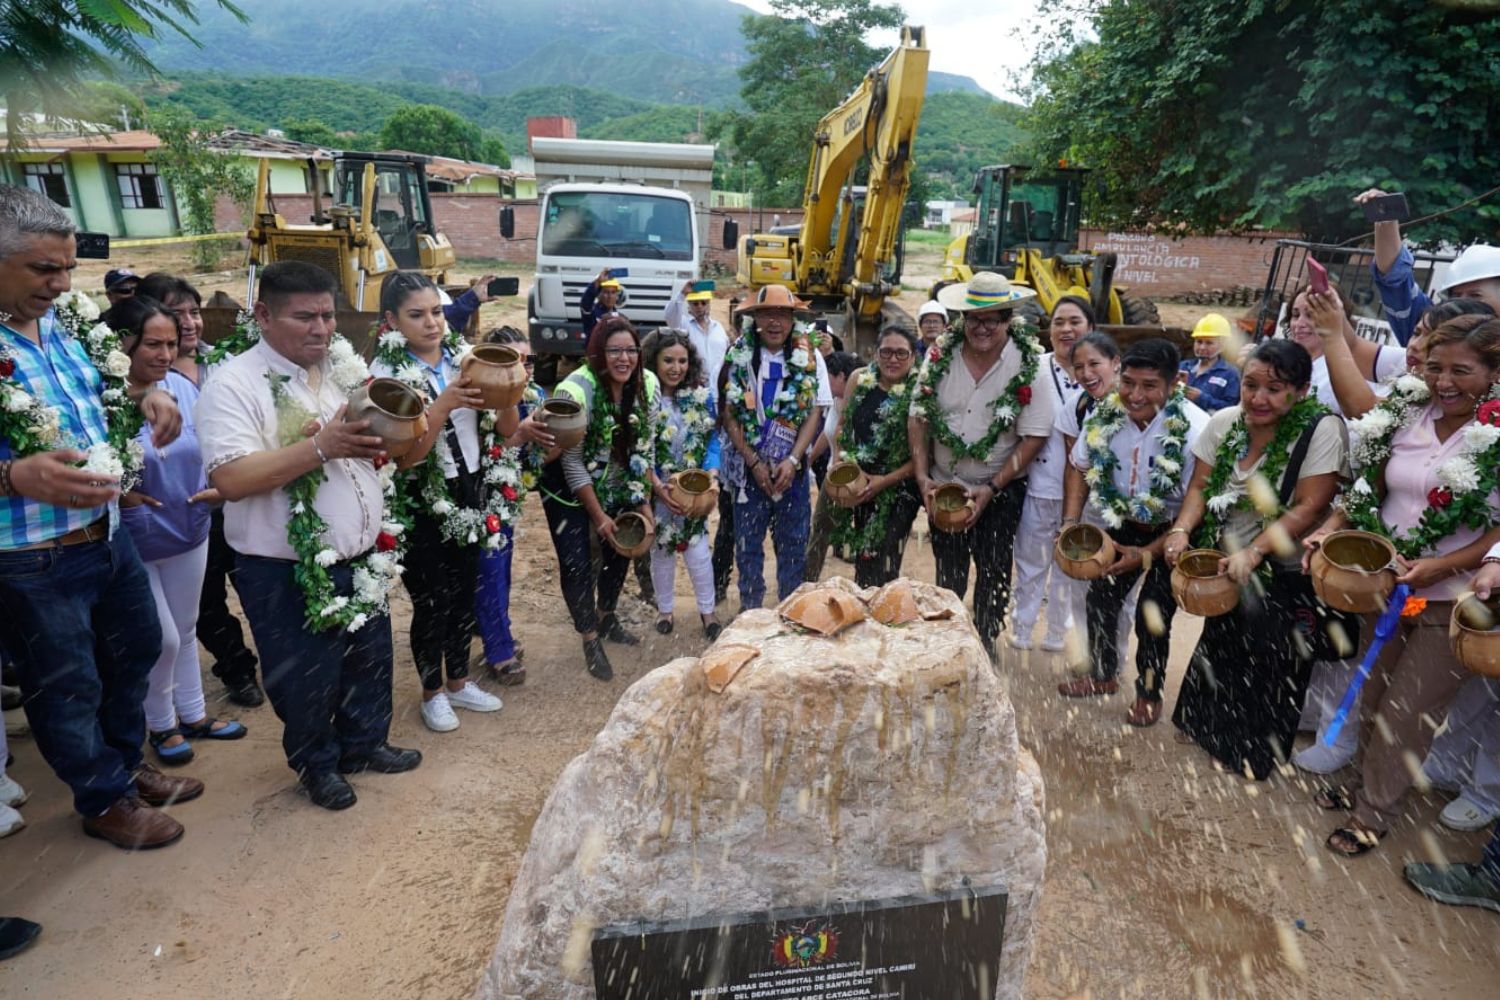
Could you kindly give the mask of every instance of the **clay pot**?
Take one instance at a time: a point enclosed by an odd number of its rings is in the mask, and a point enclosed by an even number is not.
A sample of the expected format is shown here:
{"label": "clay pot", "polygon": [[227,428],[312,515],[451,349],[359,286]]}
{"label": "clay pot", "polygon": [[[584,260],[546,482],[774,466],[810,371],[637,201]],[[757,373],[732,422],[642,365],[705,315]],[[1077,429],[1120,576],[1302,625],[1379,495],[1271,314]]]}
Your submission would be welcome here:
{"label": "clay pot", "polygon": [[1219,563],[1225,557],[1219,551],[1211,549],[1195,549],[1182,552],[1171,574],[1171,589],[1178,605],[1189,613],[1203,617],[1216,617],[1232,611],[1238,605],[1240,594],[1239,587],[1224,573],[1219,571]]}
{"label": "clay pot", "polygon": [[842,507],[849,508],[856,506],[858,497],[868,484],[869,478],[854,461],[839,461],[829,468],[824,480],[824,489],[831,500]]}
{"label": "clay pot", "polygon": [[611,544],[619,554],[633,560],[645,554],[649,551],[654,538],[654,527],[640,514],[633,511],[618,515],[615,519],[616,529]]}
{"label": "clay pot", "polygon": [[1309,559],[1309,573],[1317,596],[1328,606],[1341,611],[1364,614],[1381,612],[1385,609],[1396,582],[1395,549],[1387,539],[1365,531],[1348,530],[1330,533]]}
{"label": "clay pot", "polygon": [[678,471],[669,478],[669,484],[675,488],[680,500],[685,502],[687,518],[706,517],[717,508],[717,496],[712,488],[713,482],[712,477],[705,471],[694,469]]}
{"label": "clay pot", "polygon": [[483,344],[474,347],[464,355],[460,363],[460,371],[483,396],[485,408],[499,410],[516,406],[522,398],[528,379],[520,353],[508,346],[497,344]]}
{"label": "clay pot", "polygon": [[934,495],[933,506],[932,526],[945,532],[956,532],[964,530],[971,512],[974,506],[974,502],[963,485],[958,483],[949,483],[938,487]]}
{"label": "clay pot", "polygon": [[1093,580],[1102,576],[1106,568],[1116,561],[1117,555],[1113,541],[1104,530],[1096,526],[1082,523],[1072,525],[1061,532],[1054,546],[1054,562],[1064,574],[1077,580]]}
{"label": "clay pot", "polygon": [[1474,673],[1491,678],[1500,678],[1500,595],[1493,595],[1487,600],[1481,600],[1472,593],[1467,593],[1455,602],[1450,622],[1450,640],[1455,656],[1461,664]]}
{"label": "clay pot", "polygon": [[393,378],[376,378],[354,390],[349,396],[345,422],[370,421],[369,434],[380,437],[390,458],[396,459],[405,455],[426,432],[425,400],[416,390]]}
{"label": "clay pot", "polygon": [[545,426],[554,438],[555,445],[563,449],[571,448],[582,441],[587,429],[587,416],[580,404],[573,400],[559,397],[546,399],[535,412],[534,419]]}
{"label": "clay pot", "polygon": [[802,627],[825,636],[831,636],[852,625],[864,620],[866,616],[864,605],[853,595],[837,588],[822,586],[796,594],[781,605],[779,612],[782,617]]}

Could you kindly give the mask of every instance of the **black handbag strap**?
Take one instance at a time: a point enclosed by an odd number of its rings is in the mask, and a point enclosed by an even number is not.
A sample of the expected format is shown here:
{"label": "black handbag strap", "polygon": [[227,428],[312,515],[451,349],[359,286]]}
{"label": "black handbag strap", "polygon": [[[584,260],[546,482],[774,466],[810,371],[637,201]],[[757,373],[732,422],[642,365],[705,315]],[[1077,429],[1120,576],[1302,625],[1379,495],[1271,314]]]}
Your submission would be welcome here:
{"label": "black handbag strap", "polygon": [[478,508],[483,501],[478,474],[470,472],[467,468],[465,460],[454,425],[450,419],[445,423],[444,436],[457,472],[457,485],[459,495],[454,498],[462,507]]}
{"label": "black handbag strap", "polygon": [[1336,414],[1329,412],[1310,424],[1299,437],[1293,448],[1281,480],[1279,500],[1282,508],[1286,508],[1290,503],[1300,476],[1300,471],[1310,447],[1311,442],[1318,428],[1325,419],[1340,419]]}

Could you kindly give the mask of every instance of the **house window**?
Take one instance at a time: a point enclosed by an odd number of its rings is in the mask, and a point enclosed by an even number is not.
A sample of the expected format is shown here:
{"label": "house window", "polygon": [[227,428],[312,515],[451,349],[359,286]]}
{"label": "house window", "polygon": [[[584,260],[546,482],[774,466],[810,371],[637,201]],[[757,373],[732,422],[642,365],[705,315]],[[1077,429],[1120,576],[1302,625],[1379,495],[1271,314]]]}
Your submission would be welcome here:
{"label": "house window", "polygon": [[159,209],[164,207],[164,196],[155,165],[146,163],[119,163],[114,165],[123,208],[148,209]]}
{"label": "house window", "polygon": [[63,165],[59,163],[25,163],[23,169],[26,186],[44,195],[61,207],[70,207],[70,199],[67,187]]}

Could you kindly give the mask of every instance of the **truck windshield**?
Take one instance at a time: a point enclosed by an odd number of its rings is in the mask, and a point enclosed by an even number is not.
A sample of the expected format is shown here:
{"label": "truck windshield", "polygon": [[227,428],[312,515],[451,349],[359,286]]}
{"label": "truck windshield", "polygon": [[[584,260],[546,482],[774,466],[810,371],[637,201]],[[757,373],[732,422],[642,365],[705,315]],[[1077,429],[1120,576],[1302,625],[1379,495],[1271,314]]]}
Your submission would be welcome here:
{"label": "truck windshield", "polygon": [[550,256],[598,257],[628,257],[673,260],[693,260],[692,218],[689,203],[683,200],[645,194],[610,192],[558,192],[548,196],[542,226],[542,254]]}

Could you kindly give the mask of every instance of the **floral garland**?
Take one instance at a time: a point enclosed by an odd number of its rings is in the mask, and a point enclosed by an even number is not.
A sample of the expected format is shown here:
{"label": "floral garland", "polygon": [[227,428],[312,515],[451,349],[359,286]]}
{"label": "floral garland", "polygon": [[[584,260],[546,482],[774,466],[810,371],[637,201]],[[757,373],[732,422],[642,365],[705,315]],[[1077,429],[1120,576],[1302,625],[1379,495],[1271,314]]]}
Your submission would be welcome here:
{"label": "floral garland", "polygon": [[1166,514],[1165,498],[1178,488],[1183,473],[1186,436],[1191,424],[1184,414],[1186,397],[1183,387],[1177,384],[1165,404],[1161,450],[1152,460],[1147,490],[1126,497],[1114,483],[1113,476],[1118,460],[1110,446],[1112,439],[1123,427],[1128,418],[1118,393],[1114,392],[1098,402],[1085,422],[1082,432],[1089,461],[1085,479],[1090,489],[1090,503],[1109,529],[1117,529],[1128,519],[1147,524],[1159,523]]}
{"label": "floral garland", "polygon": [[[876,410],[872,439],[863,443],[856,441],[853,416],[880,381],[871,366],[858,371],[852,394],[846,404],[837,442],[844,455],[867,473],[888,473],[906,463],[911,456],[907,426],[910,390],[920,376],[914,366],[902,381],[894,384]],[[898,498],[898,487],[882,490],[874,499],[872,512],[861,528],[857,526],[853,510],[838,505],[833,508],[834,527],[831,536],[833,543],[863,556],[875,552],[886,537],[890,515]]]}
{"label": "floral garland", "polygon": [[200,363],[211,366],[238,355],[258,343],[261,338],[261,329],[250,311],[242,310],[237,313],[233,331],[228,335],[219,339],[200,354]]}
{"label": "floral garland", "polygon": [[[715,421],[710,411],[708,389],[700,386],[693,388],[681,388],[670,397],[663,393],[663,406],[676,404],[682,417],[680,444],[681,461],[675,460],[672,445],[678,440],[676,427],[670,420],[662,419],[656,442],[656,464],[658,475],[664,479],[678,472],[693,469],[701,469],[707,455],[710,439],[715,427]],[[656,546],[665,550],[683,552],[692,540],[706,531],[707,517],[678,518],[674,516],[659,520],[657,525]]]}
{"label": "floral garland", "polygon": [[[402,496],[396,488],[395,463],[377,463],[386,512],[373,552],[353,562],[353,596],[337,595],[328,568],[341,560],[337,551],[325,545],[323,538],[328,526],[314,507],[319,488],[328,476],[322,464],[284,486],[289,501],[288,541],[298,558],[293,575],[304,593],[306,622],[314,632],[340,626],[353,634],[374,618],[388,611],[388,593],[402,572],[402,541],[409,521]],[[314,416],[291,398],[286,386],[289,376],[268,371],[267,377],[277,414],[280,443],[284,446],[300,441],[303,429]],[[363,361],[345,339],[335,334],[329,346],[332,376],[339,389],[347,395],[367,380],[368,373]]]}
{"label": "floral garland", "polygon": [[1435,471],[1441,485],[1430,490],[1427,497],[1429,506],[1411,532],[1399,539],[1381,518],[1379,484],[1391,453],[1396,430],[1414,424],[1432,399],[1425,380],[1410,374],[1397,378],[1389,395],[1363,416],[1350,422],[1351,456],[1357,475],[1340,496],[1339,504],[1353,526],[1389,538],[1402,558],[1417,559],[1431,552],[1438,542],[1464,526],[1484,531],[1493,523],[1488,498],[1500,485],[1500,383],[1495,384],[1477,409],[1475,421],[1465,427],[1459,452]]}
{"label": "floral garland", "polygon": [[[1231,425],[1216,452],[1213,465],[1205,485],[1206,509],[1198,535],[1199,545],[1216,548],[1225,519],[1236,509],[1255,510],[1256,506],[1248,491],[1232,484],[1232,476],[1237,464],[1249,454],[1250,443],[1247,425],[1242,412]],[[1273,486],[1279,482],[1288,464],[1292,447],[1309,428],[1332,411],[1310,395],[1298,401],[1278,423],[1273,439],[1265,449],[1257,475]],[[1278,507],[1275,518],[1285,512]],[[1267,521],[1272,518],[1268,515],[1261,520]]]}
{"label": "floral garland", "polygon": [[618,408],[605,385],[595,379],[590,415],[582,446],[582,454],[599,502],[606,514],[639,507],[647,503],[651,495],[649,475],[655,453],[656,428],[650,399],[635,406],[630,417],[633,440],[627,469],[621,470],[615,464],[612,453],[615,430],[618,423]]}
{"label": "floral garland", "polygon": [[1008,334],[1021,353],[1022,363],[1018,373],[991,405],[991,421],[985,434],[975,442],[965,442],[948,424],[938,400],[938,388],[950,370],[955,356],[959,354],[965,339],[960,329],[951,329],[940,336],[930,349],[921,370],[916,404],[934,440],[950,450],[957,459],[986,460],[998,439],[1013,427],[1023,408],[1031,404],[1032,394],[1031,384],[1037,375],[1042,349],[1032,331],[1027,326],[1016,324]]}
{"label": "floral garland", "polygon": [[[807,329],[799,324],[793,331],[793,348],[788,359],[790,368],[784,373],[772,402],[765,412],[766,420],[781,420],[795,428],[800,428],[814,408],[818,387],[816,355],[810,350]],[[746,334],[728,352],[727,361],[731,366],[724,394],[729,411],[741,429],[746,445],[757,450],[761,442],[763,423],[757,408],[756,373],[750,372],[755,334]]]}
{"label": "floral garland", "polygon": [[[521,521],[525,496],[539,483],[542,463],[542,451],[534,446],[504,446],[504,438],[499,431],[498,410],[483,410],[480,415],[482,486],[486,500],[486,509],[498,516],[501,525],[516,529]],[[527,382],[521,402],[529,414],[542,403],[542,392],[534,382]],[[506,544],[504,533],[486,538],[500,538],[491,548],[500,548]]]}

